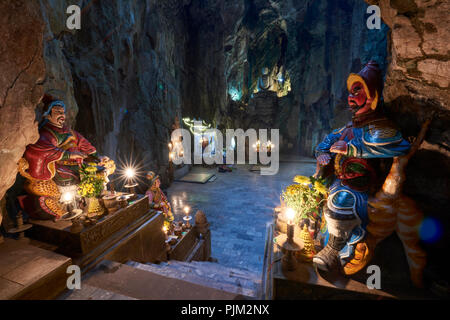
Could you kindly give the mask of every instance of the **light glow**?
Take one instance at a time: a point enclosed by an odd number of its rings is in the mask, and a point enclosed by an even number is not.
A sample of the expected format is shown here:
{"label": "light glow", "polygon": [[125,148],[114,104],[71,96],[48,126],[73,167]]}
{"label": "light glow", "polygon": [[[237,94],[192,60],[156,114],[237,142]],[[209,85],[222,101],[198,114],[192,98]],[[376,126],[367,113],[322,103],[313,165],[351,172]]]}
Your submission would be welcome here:
{"label": "light glow", "polygon": [[292,222],[295,216],[295,211],[291,208],[287,208],[285,212],[285,215],[288,222],[288,224],[292,224]]}
{"label": "light glow", "polygon": [[61,197],[61,201],[67,203],[73,201],[74,197],[74,193],[69,191],[68,192],[64,192]]}
{"label": "light glow", "polygon": [[131,168],[126,168],[125,172],[125,176],[129,179],[135,178],[134,177],[136,173],[135,169]]}

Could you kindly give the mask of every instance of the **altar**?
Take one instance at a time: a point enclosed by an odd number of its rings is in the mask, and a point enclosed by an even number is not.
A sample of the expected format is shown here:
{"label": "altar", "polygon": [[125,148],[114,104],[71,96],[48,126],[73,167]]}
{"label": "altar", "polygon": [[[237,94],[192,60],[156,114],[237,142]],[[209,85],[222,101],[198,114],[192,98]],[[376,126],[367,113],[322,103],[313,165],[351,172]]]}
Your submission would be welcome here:
{"label": "altar", "polygon": [[162,228],[164,220],[162,212],[151,209],[147,196],[138,195],[137,199],[128,202],[127,206],[107,215],[100,217],[94,225],[83,226],[75,231],[71,221],[60,220],[55,222],[51,220],[28,220],[34,226],[26,234],[29,238],[56,246],[56,252],[72,258],[74,264],[79,265],[83,272],[93,267],[105,258],[116,261],[125,261],[130,260],[146,262],[164,261],[167,259],[165,246],[164,235]]}
{"label": "altar", "polygon": [[[265,297],[268,299],[285,300],[312,299],[316,300],[325,299],[396,299],[396,297],[384,291],[375,289],[369,289],[366,283],[352,279],[336,272],[329,274],[323,274],[316,269],[311,262],[306,262],[296,258],[297,264],[295,270],[288,270],[282,262],[283,253],[282,244],[283,234],[276,230],[276,225],[270,224],[267,231],[264,270],[264,276],[263,274]],[[296,238],[295,240],[299,245],[300,249],[304,248],[301,239]]]}

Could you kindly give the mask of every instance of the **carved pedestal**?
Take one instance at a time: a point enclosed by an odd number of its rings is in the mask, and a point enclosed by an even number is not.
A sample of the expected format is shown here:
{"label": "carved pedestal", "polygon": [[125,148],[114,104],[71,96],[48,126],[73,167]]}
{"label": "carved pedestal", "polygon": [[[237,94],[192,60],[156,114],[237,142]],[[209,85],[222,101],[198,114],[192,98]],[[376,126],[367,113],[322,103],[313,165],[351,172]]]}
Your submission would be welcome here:
{"label": "carved pedestal", "polygon": [[150,209],[147,196],[140,195],[137,200],[109,215],[100,218],[96,224],[78,229],[73,229],[71,221],[54,221],[30,220],[34,227],[28,234],[30,238],[58,246],[57,252],[70,257],[85,271],[89,269],[105,258],[118,261],[132,260],[146,262],[153,262],[157,260],[165,260],[164,241],[164,235],[162,231],[163,219],[162,214]]}

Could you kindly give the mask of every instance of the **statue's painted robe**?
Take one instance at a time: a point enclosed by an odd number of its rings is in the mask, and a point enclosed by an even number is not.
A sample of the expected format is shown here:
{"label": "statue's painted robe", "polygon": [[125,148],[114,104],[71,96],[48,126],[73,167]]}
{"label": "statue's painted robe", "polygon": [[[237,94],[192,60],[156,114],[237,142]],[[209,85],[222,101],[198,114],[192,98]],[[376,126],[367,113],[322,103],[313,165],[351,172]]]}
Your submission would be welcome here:
{"label": "statue's painted robe", "polygon": [[[390,158],[406,154],[410,148],[410,144],[402,138],[401,134],[390,122],[383,118],[357,128],[351,126],[345,127],[333,131],[316,147],[316,157],[324,153],[330,153],[330,147],[339,140],[344,140],[348,143],[347,154],[343,156],[339,163],[341,170],[332,177],[327,204],[329,209],[337,220],[344,221],[355,215],[360,219],[360,225],[354,228],[346,245],[339,253],[341,259],[347,258],[353,254],[355,245],[364,237],[368,219],[367,206],[370,184],[374,182],[375,172],[373,162],[380,158]],[[328,240],[328,232],[325,230],[325,245]],[[336,154],[331,153],[332,157],[331,163],[335,161]]]}
{"label": "statue's painted robe", "polygon": [[153,191],[149,189],[146,193],[146,196],[147,194],[150,205],[150,206],[163,211],[164,215],[169,215],[171,211],[171,206],[165,194],[159,188],[156,193]]}
{"label": "statue's painted robe", "polygon": [[78,161],[70,159],[70,153],[75,151],[83,153],[87,155],[95,155],[96,149],[79,133],[66,127],[59,128],[48,123],[39,130],[40,137],[38,141],[34,144],[27,146],[24,156],[29,164],[28,172],[34,178],[41,180],[48,180],[54,178],[58,182],[78,180]]}

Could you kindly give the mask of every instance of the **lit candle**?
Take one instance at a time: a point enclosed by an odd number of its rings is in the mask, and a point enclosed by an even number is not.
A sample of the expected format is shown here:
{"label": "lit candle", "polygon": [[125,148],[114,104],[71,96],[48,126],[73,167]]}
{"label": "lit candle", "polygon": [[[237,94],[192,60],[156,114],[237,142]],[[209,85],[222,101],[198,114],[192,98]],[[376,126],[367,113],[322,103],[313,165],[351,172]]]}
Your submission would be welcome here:
{"label": "lit candle", "polygon": [[293,220],[295,216],[295,211],[291,208],[287,208],[285,214],[288,224],[292,224],[293,222]]}
{"label": "lit candle", "polygon": [[67,191],[63,193],[61,197],[61,201],[65,203],[71,203],[74,198],[74,196],[72,192],[68,191]]}
{"label": "lit candle", "polygon": [[162,226],[164,227],[162,229],[165,235],[165,238],[167,241],[168,237],[168,230],[166,226]]}
{"label": "lit candle", "polygon": [[294,232],[294,227],[293,220],[295,216],[295,211],[291,208],[287,208],[285,214],[285,215],[287,219],[287,240],[290,244],[291,243],[293,242]]}
{"label": "lit candle", "polygon": [[186,206],[184,208],[185,217],[183,219],[185,222],[185,226],[186,228],[190,228],[191,227],[190,223],[191,217],[190,215],[189,217],[190,207]]}
{"label": "lit candle", "polygon": [[126,178],[130,179],[134,178],[135,174],[135,170],[132,168],[128,168],[125,170],[125,174]]}

